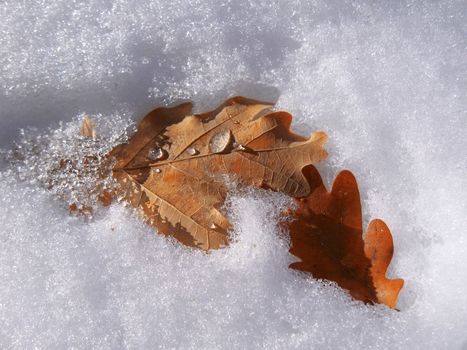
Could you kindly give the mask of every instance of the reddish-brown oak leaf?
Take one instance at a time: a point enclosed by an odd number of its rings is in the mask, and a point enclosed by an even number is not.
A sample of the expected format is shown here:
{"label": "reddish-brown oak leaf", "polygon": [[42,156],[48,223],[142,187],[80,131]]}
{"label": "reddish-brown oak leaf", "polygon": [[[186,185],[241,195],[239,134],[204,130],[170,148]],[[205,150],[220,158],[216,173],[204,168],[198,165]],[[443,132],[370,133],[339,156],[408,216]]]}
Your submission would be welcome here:
{"label": "reddish-brown oak leaf", "polygon": [[340,172],[334,181],[331,191],[327,192],[319,173],[313,165],[304,168],[303,172],[309,182],[311,190],[310,195],[296,200],[299,208],[293,213],[294,220],[288,222],[291,242],[290,252],[302,261],[291,264],[291,268],[312,273],[314,278],[334,281],[343,288],[347,289],[354,298],[369,303],[382,303],[392,308],[396,305],[399,292],[403,285],[403,279],[389,279],[385,276],[393,254],[393,242],[391,234],[385,223],[378,219],[371,221],[368,227],[365,240],[362,236],[362,217],[359,190],[355,179],[351,172],[345,171]]}
{"label": "reddish-brown oak leaf", "polygon": [[117,159],[112,175],[120,183],[120,191],[132,206],[142,208],[149,222],[162,233],[173,236],[185,244],[206,250],[223,246],[228,243],[229,223],[222,209],[228,187],[227,182],[234,182],[239,186],[252,186],[267,187],[294,197],[304,197],[310,193],[310,186],[302,171],[304,167],[324,159],[327,155],[323,147],[328,137],[322,132],[317,132],[306,138],[290,132],[292,116],[284,111],[272,112],[271,104],[240,97],[234,97],[226,101],[215,110],[207,113],[193,115],[191,102],[171,108],[158,108],[148,114],[141,122],[136,133],[129,142],[114,149],[111,155]]}

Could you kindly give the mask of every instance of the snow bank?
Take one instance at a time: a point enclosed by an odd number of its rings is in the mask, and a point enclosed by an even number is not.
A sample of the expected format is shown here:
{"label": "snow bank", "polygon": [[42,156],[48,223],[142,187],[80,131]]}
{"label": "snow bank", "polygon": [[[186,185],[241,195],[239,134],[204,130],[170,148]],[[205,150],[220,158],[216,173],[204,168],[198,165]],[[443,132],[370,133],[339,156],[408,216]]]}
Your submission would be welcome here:
{"label": "snow bank", "polygon": [[[463,1],[420,2],[284,1],[83,1],[25,2],[5,0],[0,5],[0,146],[7,151],[14,141],[25,146],[26,163],[3,163],[0,175],[0,347],[5,348],[236,348],[414,348],[467,348],[467,257],[467,138],[467,72],[465,61],[467,42],[467,7]],[[237,241],[229,248],[206,255],[186,248],[155,234],[129,209],[117,204],[101,210],[90,223],[70,216],[65,204],[44,188],[39,176],[56,154],[75,151],[68,141],[60,147],[60,139],[72,139],[82,113],[101,114],[102,127],[114,142],[126,126],[157,104],[193,99],[198,110],[208,109],[234,93],[278,102],[278,107],[291,111],[295,115],[294,129],[305,134],[317,129],[328,132],[330,159],[319,166],[328,184],[342,167],[353,170],[360,184],[366,224],[373,217],[383,217],[393,232],[396,250],[390,274],[406,279],[397,312],[352,301],[344,291],[297,274],[286,267],[294,259],[287,254],[287,243],[274,224],[286,198],[253,190],[232,195],[230,203]],[[31,147],[38,138],[53,149]],[[37,127],[20,135],[19,128]]]}

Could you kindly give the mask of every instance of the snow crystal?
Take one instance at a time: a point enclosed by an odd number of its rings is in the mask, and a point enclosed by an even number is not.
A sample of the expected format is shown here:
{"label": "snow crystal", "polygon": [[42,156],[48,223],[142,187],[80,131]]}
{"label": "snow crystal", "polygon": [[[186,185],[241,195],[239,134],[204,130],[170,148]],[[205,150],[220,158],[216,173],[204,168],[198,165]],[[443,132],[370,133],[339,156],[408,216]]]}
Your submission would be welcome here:
{"label": "snow crystal", "polygon": [[10,169],[4,176],[15,176],[20,180],[45,188],[73,209],[92,216],[93,208],[97,205],[99,196],[106,192],[110,192],[116,185],[110,175],[112,164],[107,155],[116,145],[127,142],[133,123],[128,117],[117,115],[107,116],[97,115],[93,117],[93,123],[96,129],[96,138],[83,137],[80,127],[86,117],[84,114],[76,117],[71,123],[60,123],[59,128],[40,132],[33,129],[21,130],[21,136],[11,151],[5,153],[5,157]]}
{"label": "snow crystal", "polygon": [[[467,235],[467,121],[467,25],[465,1],[398,2],[299,0],[257,1],[201,0],[27,1],[5,0],[0,3],[0,139],[3,156],[0,175],[0,348],[112,348],[256,348],[467,349]],[[98,160],[125,135],[132,122],[155,106],[192,98],[198,111],[205,110],[236,94],[273,102],[294,115],[293,128],[303,135],[319,129],[329,134],[329,159],[318,166],[328,185],[341,168],[353,170],[361,188],[365,223],[376,216],[386,220],[394,236],[395,254],[389,275],[406,279],[396,311],[352,301],[346,292],[331,284],[313,280],[286,268],[293,259],[287,252],[287,238],[275,225],[286,201],[281,195],[254,190],[231,194],[229,205],[236,240],[229,248],[207,254],[194,251],[156,234],[131,210],[115,203],[88,222],[69,215],[67,202],[81,199],[95,184],[96,176],[74,177],[73,170],[85,156]],[[99,140],[83,140],[79,135],[84,110],[95,121]],[[56,170],[62,159],[71,160],[64,172]]]}

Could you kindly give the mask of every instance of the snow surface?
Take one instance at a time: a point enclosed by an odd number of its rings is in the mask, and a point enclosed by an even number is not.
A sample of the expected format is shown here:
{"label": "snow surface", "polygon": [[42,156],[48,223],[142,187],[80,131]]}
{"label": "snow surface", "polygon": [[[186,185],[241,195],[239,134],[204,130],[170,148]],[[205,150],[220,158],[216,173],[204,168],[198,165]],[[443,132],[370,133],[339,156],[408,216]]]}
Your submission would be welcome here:
{"label": "snow surface", "polygon": [[[56,348],[137,349],[169,348],[394,349],[467,349],[467,10],[466,1],[251,1],[243,0],[151,1],[143,0],[33,1],[3,0],[0,6],[0,145],[6,155],[16,141],[31,158],[19,163],[3,160],[0,183],[0,347],[4,349]],[[72,138],[84,113],[101,116],[101,131],[114,143],[127,125],[158,104],[193,99],[198,110],[206,110],[234,93],[271,101],[294,114],[294,129],[303,134],[322,129],[329,134],[329,159],[319,166],[328,185],[340,169],[349,168],[356,174],[361,190],[366,224],[372,217],[383,217],[392,230],[396,247],[390,275],[405,278],[397,313],[382,306],[367,306],[351,300],[346,292],[286,269],[293,258],[287,254],[287,243],[275,225],[285,197],[254,190],[233,194],[229,203],[237,241],[229,248],[206,255],[181,246],[156,234],[141,222],[137,214],[120,204],[101,210],[91,222],[70,216],[64,202],[44,187],[44,175],[57,154],[74,152],[69,143],[58,140]],[[36,127],[36,131],[19,132],[19,128]],[[36,176],[27,176],[29,166]]]}

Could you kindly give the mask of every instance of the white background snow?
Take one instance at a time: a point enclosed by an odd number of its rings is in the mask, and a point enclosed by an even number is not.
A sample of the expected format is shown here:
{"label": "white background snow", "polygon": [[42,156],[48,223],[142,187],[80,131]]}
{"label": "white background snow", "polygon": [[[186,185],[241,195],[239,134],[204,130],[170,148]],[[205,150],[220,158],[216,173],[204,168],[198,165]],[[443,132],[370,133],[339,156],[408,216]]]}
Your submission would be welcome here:
{"label": "white background snow", "polygon": [[[155,234],[130,210],[118,204],[103,210],[89,223],[69,215],[66,205],[30,178],[19,180],[17,174],[25,171],[3,162],[0,178],[0,348],[5,349],[126,349],[182,348],[269,349],[467,349],[467,3],[463,1],[246,1],[55,0],[2,0],[0,4],[0,146],[5,152],[23,139],[18,130],[36,126],[35,134],[53,142],[54,130],[77,130],[81,113],[119,119],[122,126],[129,118],[136,120],[157,105],[191,98],[199,111],[213,107],[227,97],[237,94],[277,102],[278,107],[294,113],[294,130],[303,134],[322,129],[330,135],[329,158],[319,166],[328,185],[340,169],[348,168],[356,174],[362,194],[365,224],[373,217],[383,217],[393,232],[396,253],[389,274],[406,279],[397,311],[352,301],[346,292],[295,273],[286,267],[292,261],[275,223],[285,198],[253,190],[234,195],[229,206],[238,241],[227,249],[207,255],[186,248]],[[48,152],[63,152],[56,141],[53,149],[41,149],[41,161],[47,163]],[[110,128],[100,132],[112,136]]]}

